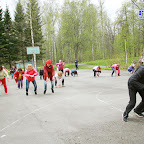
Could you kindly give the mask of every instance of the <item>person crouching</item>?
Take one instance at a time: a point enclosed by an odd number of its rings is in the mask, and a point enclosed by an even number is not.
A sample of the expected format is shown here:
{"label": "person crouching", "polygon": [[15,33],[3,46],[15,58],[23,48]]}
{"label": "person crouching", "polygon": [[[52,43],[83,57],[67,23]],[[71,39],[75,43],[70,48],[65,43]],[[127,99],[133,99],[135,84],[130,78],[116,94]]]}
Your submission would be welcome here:
{"label": "person crouching", "polygon": [[70,73],[70,69],[69,68],[65,68],[64,70],[65,78],[68,74],[69,77]]}
{"label": "person crouching", "polygon": [[30,82],[32,82],[34,86],[34,91],[37,96],[37,86],[35,78],[36,75],[37,77],[38,73],[33,67],[32,64],[28,64],[27,70],[25,71],[26,83],[26,94],[28,97],[28,91]]}
{"label": "person crouching", "polygon": [[51,84],[51,89],[53,94],[54,92],[54,81],[55,71],[52,64],[51,65],[51,60],[49,60],[51,59],[47,60],[45,65],[44,68],[44,94],[46,94],[47,88],[47,83],[49,80],[50,78]]}
{"label": "person crouching", "polygon": [[59,88],[62,87],[64,87],[64,82],[63,73],[60,71],[59,71],[55,78],[55,86]]}
{"label": "person crouching", "polygon": [[20,68],[13,74],[15,75],[13,75],[16,82],[17,84],[18,82],[18,89],[20,89],[20,87],[23,88],[23,77],[24,71]]}
{"label": "person crouching", "polygon": [[100,66],[95,66],[93,69],[94,73],[94,77],[99,77],[101,72],[101,70]]}

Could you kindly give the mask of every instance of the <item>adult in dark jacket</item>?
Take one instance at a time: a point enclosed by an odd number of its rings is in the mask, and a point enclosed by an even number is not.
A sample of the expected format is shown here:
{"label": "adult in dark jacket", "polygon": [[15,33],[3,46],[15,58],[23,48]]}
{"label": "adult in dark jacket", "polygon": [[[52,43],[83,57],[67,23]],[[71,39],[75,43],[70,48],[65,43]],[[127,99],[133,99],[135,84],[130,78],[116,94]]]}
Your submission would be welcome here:
{"label": "adult in dark jacket", "polygon": [[52,64],[51,65],[51,60],[47,60],[47,61],[44,67],[44,95],[46,93],[47,89],[47,83],[49,80],[50,78],[51,84],[51,88],[53,94],[54,92],[54,83],[55,77],[54,79],[55,73],[55,71]]}
{"label": "adult in dark jacket", "polygon": [[76,58],[75,61],[76,71],[78,68],[78,60]]}
{"label": "adult in dark jacket", "polygon": [[127,121],[128,116],[131,110],[135,107],[136,101],[136,96],[137,92],[139,93],[142,99],[142,100],[138,106],[134,109],[134,111],[138,117],[144,117],[144,114],[143,116],[142,112],[144,108],[144,66],[140,66],[134,74],[129,78],[128,82],[128,86],[130,99],[129,103],[126,108],[125,112],[123,114],[123,121]]}

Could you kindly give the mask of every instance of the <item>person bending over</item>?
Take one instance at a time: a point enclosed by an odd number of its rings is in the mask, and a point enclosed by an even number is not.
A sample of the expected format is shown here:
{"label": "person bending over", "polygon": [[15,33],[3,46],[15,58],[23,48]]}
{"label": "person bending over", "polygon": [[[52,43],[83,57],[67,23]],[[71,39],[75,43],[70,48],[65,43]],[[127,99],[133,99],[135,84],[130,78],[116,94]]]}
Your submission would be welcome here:
{"label": "person bending over", "polygon": [[140,66],[134,74],[129,78],[128,83],[129,95],[130,99],[128,104],[123,114],[123,121],[125,121],[126,122],[128,118],[130,111],[135,107],[136,101],[136,94],[139,93],[139,95],[140,95],[142,99],[140,103],[134,110],[135,114],[139,117],[144,117],[144,115],[142,113],[144,109],[144,66]]}

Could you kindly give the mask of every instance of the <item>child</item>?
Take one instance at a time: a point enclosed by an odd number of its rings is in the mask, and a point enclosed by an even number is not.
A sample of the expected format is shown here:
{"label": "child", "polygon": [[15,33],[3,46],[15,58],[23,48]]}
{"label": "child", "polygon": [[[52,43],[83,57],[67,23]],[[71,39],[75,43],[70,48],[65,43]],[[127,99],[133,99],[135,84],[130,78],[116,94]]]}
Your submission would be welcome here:
{"label": "child", "polygon": [[47,88],[47,83],[49,80],[50,78],[51,84],[51,89],[53,94],[54,92],[54,84],[53,80],[54,82],[55,71],[52,64],[51,65],[51,60],[50,59],[48,60],[47,61],[44,67],[44,94],[46,94]]}
{"label": "child", "polygon": [[0,80],[2,83],[4,87],[5,91],[5,93],[7,93],[7,89],[6,80],[6,76],[8,81],[9,81],[9,77],[8,72],[4,69],[3,68],[0,64]]}
{"label": "child", "polygon": [[112,72],[112,76],[111,74],[112,78],[114,73],[117,74],[116,72],[118,69],[118,76],[120,76],[120,65],[118,64],[113,64],[115,65],[111,65],[113,66],[111,67],[113,71]]}
{"label": "child", "polygon": [[18,83],[18,89],[20,89],[20,87],[23,88],[23,77],[24,71],[20,68],[14,73],[13,77],[14,76],[16,83]]}
{"label": "child", "polygon": [[142,100],[138,106],[134,109],[134,111],[138,117],[144,117],[144,115],[142,114],[144,107],[144,66],[140,66],[134,74],[129,78],[128,83],[129,95],[130,99],[129,103],[126,108],[125,112],[123,114],[123,121],[125,121],[126,123],[129,114],[131,110],[135,107],[136,101],[136,94],[139,93],[142,99]]}
{"label": "child", "polygon": [[44,70],[42,66],[41,69],[40,68],[39,72],[40,79],[41,81],[44,74]]}
{"label": "child", "polygon": [[13,80],[13,75],[15,72],[16,71],[14,66],[12,66],[11,70],[10,68],[10,73]]}
{"label": "child", "polygon": [[78,77],[78,73],[76,69],[72,69],[71,72],[71,76],[75,75],[74,76],[74,78],[76,74]]}
{"label": "child", "polygon": [[32,82],[34,86],[34,91],[37,96],[37,86],[35,78],[36,75],[37,77],[38,73],[33,67],[32,64],[28,64],[28,67],[26,71],[25,70],[26,84],[26,95],[28,96],[29,83]]}
{"label": "child", "polygon": [[59,63],[56,64],[57,67],[59,71],[62,71],[62,74],[64,69],[65,63],[66,62],[62,62],[60,59]]}
{"label": "child", "polygon": [[70,69],[69,68],[65,68],[64,70],[65,78],[68,73],[68,77],[70,74]]}
{"label": "child", "polygon": [[94,77],[99,77],[101,72],[101,70],[100,66],[95,66],[93,69],[94,73]]}
{"label": "child", "polygon": [[60,70],[57,75],[55,77],[55,86],[57,86],[59,88],[63,86],[64,86],[64,81],[63,74]]}
{"label": "child", "polygon": [[136,72],[135,71],[135,64],[132,63],[128,68],[128,71],[132,73]]}

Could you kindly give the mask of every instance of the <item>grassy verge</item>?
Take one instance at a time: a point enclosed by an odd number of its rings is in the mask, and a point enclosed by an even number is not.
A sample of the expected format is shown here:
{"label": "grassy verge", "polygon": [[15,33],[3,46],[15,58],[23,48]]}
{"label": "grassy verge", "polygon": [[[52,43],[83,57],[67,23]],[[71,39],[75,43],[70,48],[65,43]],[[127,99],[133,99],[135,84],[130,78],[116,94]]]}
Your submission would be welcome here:
{"label": "grassy verge", "polygon": [[121,58],[114,59],[102,60],[98,60],[89,62],[85,62],[90,65],[94,65],[107,66],[105,67],[110,68],[112,64],[116,64],[114,63],[119,64],[121,65],[121,69],[127,69],[127,68],[130,64],[134,62],[138,62],[139,61],[139,57],[133,57],[135,58],[131,57],[133,58],[128,58],[128,59],[127,63],[128,62],[126,65],[125,59],[119,59]]}

